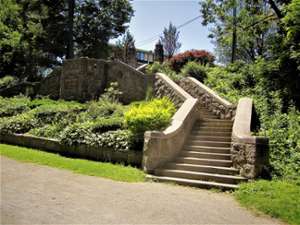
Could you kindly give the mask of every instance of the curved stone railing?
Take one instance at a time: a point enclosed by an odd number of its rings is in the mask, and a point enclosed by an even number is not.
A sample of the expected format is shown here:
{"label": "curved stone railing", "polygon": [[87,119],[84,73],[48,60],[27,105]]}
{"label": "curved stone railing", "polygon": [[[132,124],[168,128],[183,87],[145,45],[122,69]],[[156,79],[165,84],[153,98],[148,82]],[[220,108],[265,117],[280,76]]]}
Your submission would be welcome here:
{"label": "curved stone railing", "polygon": [[144,139],[143,161],[142,164],[144,170],[148,173],[152,173],[157,168],[174,159],[178,154],[182,148],[187,137],[188,136],[197,117],[197,100],[191,96],[165,75],[160,73],[156,73],[155,89],[155,93],[157,97],[167,96],[177,104],[178,110],[172,118],[171,125],[163,131],[149,131],[145,132]]}
{"label": "curved stone railing", "polygon": [[186,78],[185,78],[180,81],[180,86],[187,92],[195,98],[197,98],[199,101],[200,106],[204,106],[206,108],[211,112],[216,115],[221,119],[231,119],[234,117],[235,113],[235,105],[232,104],[218,95],[212,90],[194,78],[190,77]]}
{"label": "curved stone railing", "polygon": [[251,98],[241,98],[237,106],[235,118],[233,126],[232,134],[231,155],[234,167],[239,169],[241,175],[247,178],[251,179],[256,177],[262,172],[263,166],[267,164],[268,146],[268,137],[263,137],[253,136],[251,133],[251,123],[253,112],[253,102]]}

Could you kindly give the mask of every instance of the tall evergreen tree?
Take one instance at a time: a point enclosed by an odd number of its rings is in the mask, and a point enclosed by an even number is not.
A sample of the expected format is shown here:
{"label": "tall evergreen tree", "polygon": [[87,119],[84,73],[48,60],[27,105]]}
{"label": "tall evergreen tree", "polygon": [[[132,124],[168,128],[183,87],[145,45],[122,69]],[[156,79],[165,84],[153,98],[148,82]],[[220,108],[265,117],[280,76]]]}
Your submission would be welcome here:
{"label": "tall evergreen tree", "polygon": [[160,37],[160,40],[163,45],[165,54],[166,54],[168,58],[170,58],[180,49],[181,45],[181,44],[179,41],[179,33],[180,33],[174,25],[170,22],[168,28],[164,28],[163,34],[164,35]]}

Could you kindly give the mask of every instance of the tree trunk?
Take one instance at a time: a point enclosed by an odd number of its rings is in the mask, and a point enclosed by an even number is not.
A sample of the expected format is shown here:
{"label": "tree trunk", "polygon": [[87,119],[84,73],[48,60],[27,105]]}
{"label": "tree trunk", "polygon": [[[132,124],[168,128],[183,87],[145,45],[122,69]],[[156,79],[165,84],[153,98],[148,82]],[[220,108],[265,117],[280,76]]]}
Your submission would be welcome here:
{"label": "tree trunk", "polygon": [[68,13],[67,30],[67,52],[66,57],[67,59],[71,59],[74,58],[74,47],[73,34],[74,16],[75,0],[68,0]]}

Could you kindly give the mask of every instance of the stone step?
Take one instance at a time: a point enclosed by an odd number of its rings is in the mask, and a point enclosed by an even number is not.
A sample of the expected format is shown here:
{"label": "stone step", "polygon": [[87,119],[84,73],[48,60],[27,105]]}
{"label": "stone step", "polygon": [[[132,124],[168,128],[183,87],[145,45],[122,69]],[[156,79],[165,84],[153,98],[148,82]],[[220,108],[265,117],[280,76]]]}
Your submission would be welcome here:
{"label": "stone step", "polygon": [[170,177],[162,177],[150,175],[148,175],[147,174],[146,179],[156,181],[165,182],[176,183],[181,185],[185,185],[194,187],[205,188],[218,188],[224,190],[238,189],[238,185],[228,184],[215,182],[211,182],[198,180],[187,179]]}
{"label": "stone step", "polygon": [[227,160],[231,160],[231,154],[215,153],[202,152],[194,151],[182,151],[180,155],[180,156],[185,157],[203,158],[208,159],[216,159]]}
{"label": "stone step", "polygon": [[220,123],[211,122],[205,123],[207,122],[204,122],[200,123],[195,123],[193,127],[194,128],[209,127],[217,127],[232,128],[232,124]]}
{"label": "stone step", "polygon": [[218,136],[227,137],[231,137],[232,133],[230,130],[230,132],[214,131],[193,131],[192,130],[191,135],[195,135],[199,136],[197,135],[206,136]]}
{"label": "stone step", "polygon": [[202,172],[214,173],[228,175],[238,175],[239,171],[240,170],[230,167],[222,167],[203,165],[199,165],[180,163],[169,163],[163,168],[168,169],[187,170],[189,171]]}
{"label": "stone step", "polygon": [[204,126],[217,126],[232,127],[233,125],[233,123],[232,122],[228,122],[214,121],[208,121],[206,120],[208,119],[204,120],[200,122],[196,122],[194,125],[195,127]]}
{"label": "stone step", "polygon": [[218,117],[214,115],[206,114],[201,114],[200,117],[200,119],[218,119]]}
{"label": "stone step", "polygon": [[230,148],[218,147],[203,146],[195,145],[185,145],[183,149],[184,150],[194,151],[201,152],[215,153],[230,154]]}
{"label": "stone step", "polygon": [[224,142],[210,141],[194,140],[189,139],[187,142],[187,145],[196,145],[203,146],[220,147],[229,147],[231,146],[231,142]]}
{"label": "stone step", "polygon": [[183,163],[199,165],[205,165],[216,166],[227,167],[231,167],[232,165],[232,161],[230,160],[225,160],[207,159],[191,157],[178,157],[176,160],[177,163]]}
{"label": "stone step", "polygon": [[231,142],[231,137],[229,136],[212,136],[196,135],[190,135],[189,138],[189,140],[211,141]]}
{"label": "stone step", "polygon": [[241,182],[246,180],[246,179],[240,176],[236,176],[220,174],[209,173],[181,170],[162,169],[158,169],[154,171],[156,176],[161,176],[179,178],[189,179],[207,181],[208,181],[231,184],[237,184]]}
{"label": "stone step", "polygon": [[194,127],[192,131],[194,133],[196,133],[200,131],[200,132],[202,131],[206,132],[210,131],[217,132],[231,132],[232,130],[232,128],[230,127],[217,127],[213,126],[215,127],[206,126],[202,126],[200,127]]}
{"label": "stone step", "polygon": [[213,122],[224,123],[228,123],[232,124],[235,122],[233,120],[219,119],[207,119],[202,121],[207,122]]}

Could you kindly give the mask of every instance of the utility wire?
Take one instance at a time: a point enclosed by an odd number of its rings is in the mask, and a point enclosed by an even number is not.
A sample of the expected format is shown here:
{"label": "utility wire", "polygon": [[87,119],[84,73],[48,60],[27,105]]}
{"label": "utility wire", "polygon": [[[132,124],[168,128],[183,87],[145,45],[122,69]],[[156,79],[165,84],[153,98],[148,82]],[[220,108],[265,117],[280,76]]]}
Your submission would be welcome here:
{"label": "utility wire", "polygon": [[[162,35],[164,33],[160,33],[156,35],[147,39],[137,42],[136,45],[139,47],[146,45],[152,42]],[[187,25],[193,22],[202,16],[200,16],[200,15],[198,16],[193,18],[176,27],[177,29],[178,30]]]}

